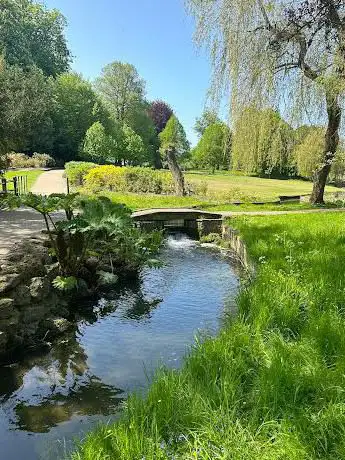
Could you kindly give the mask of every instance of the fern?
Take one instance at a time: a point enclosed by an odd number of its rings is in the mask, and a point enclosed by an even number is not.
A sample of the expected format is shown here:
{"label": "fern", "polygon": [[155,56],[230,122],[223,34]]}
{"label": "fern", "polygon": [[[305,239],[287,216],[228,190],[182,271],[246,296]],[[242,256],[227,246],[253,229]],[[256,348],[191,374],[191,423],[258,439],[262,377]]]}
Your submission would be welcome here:
{"label": "fern", "polygon": [[78,282],[77,278],[73,276],[65,277],[61,276],[57,276],[52,282],[53,286],[57,289],[61,291],[70,291],[78,287]]}

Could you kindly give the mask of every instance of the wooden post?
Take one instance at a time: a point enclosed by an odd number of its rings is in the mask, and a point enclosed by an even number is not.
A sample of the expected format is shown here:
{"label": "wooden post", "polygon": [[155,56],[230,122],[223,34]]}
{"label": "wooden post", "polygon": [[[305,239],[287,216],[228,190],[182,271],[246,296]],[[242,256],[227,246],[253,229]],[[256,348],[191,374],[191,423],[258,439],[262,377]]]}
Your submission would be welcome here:
{"label": "wooden post", "polygon": [[17,196],[19,196],[18,189],[18,179],[15,175],[15,177],[13,177],[14,190],[14,194]]}
{"label": "wooden post", "polygon": [[70,194],[70,186],[69,179],[70,178],[66,177],[67,187],[67,194]]}
{"label": "wooden post", "polygon": [[25,179],[25,193],[28,193],[28,177],[26,174]]}
{"label": "wooden post", "polygon": [[5,193],[7,193],[7,182],[6,178],[2,178],[1,180],[2,184],[2,191]]}

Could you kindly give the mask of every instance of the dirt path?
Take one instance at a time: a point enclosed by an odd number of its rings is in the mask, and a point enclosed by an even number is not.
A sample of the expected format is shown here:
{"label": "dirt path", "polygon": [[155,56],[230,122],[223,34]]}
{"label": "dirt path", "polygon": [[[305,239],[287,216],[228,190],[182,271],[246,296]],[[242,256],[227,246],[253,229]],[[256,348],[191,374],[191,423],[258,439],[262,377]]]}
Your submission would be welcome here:
{"label": "dirt path", "polygon": [[65,176],[63,178],[64,170],[52,170],[44,172],[40,175],[31,189],[32,193],[43,195],[49,195],[53,193],[67,193],[67,182]]}

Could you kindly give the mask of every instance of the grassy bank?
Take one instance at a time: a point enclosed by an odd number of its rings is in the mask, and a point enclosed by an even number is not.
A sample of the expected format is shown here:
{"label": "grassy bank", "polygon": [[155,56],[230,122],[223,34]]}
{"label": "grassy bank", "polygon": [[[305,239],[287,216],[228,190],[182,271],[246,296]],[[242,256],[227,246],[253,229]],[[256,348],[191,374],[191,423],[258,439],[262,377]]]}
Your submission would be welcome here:
{"label": "grassy bank", "polygon": [[[11,179],[16,176],[27,176],[28,180],[28,189],[30,190],[39,176],[44,171],[37,169],[33,170],[25,170],[7,171],[5,174],[5,178],[10,179]],[[10,188],[11,190],[11,185]]]}
{"label": "grassy bank", "polygon": [[[100,193],[107,196],[115,202],[125,204],[133,210],[159,208],[164,208],[195,207],[209,211],[289,211],[311,209],[317,209],[317,206],[313,206],[308,203],[291,203],[279,204],[271,203],[257,205],[259,204],[244,203],[240,205],[230,204],[221,200],[204,198],[193,196],[180,197],[172,195],[157,195],[107,192]],[[322,207],[330,208],[344,206],[343,202],[329,203]]]}
{"label": "grassy bank", "polygon": [[[207,183],[208,194],[228,195],[232,197],[231,202],[237,199],[250,198],[258,200],[276,200],[281,195],[302,195],[311,193],[313,184],[308,181],[294,179],[288,180],[271,179],[242,175],[232,172],[218,172],[214,174],[198,171],[186,173],[186,181],[192,184],[198,184]],[[326,192],[335,192],[341,189],[331,186],[326,186]]]}
{"label": "grassy bank", "polygon": [[181,371],[161,371],[157,373],[146,399],[131,397],[120,422],[90,434],[73,458],[87,460],[191,459],[280,460],[345,459],[345,286],[344,277],[345,259],[344,214],[313,215],[246,217],[231,220],[245,238],[251,256],[257,265],[257,278],[249,285],[244,285],[238,300],[239,314],[237,319],[229,318],[217,338],[197,343],[187,358]]}

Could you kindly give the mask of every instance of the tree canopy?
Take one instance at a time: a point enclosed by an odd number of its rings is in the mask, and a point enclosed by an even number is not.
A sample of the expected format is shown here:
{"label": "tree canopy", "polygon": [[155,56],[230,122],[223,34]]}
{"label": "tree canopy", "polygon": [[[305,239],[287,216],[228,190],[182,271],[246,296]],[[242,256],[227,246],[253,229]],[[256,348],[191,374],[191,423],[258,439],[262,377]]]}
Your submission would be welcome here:
{"label": "tree canopy", "polygon": [[144,103],[145,89],[145,82],[140,77],[136,69],[133,65],[116,61],[104,67],[101,75],[96,81],[96,88],[104,101],[109,111],[117,122],[122,125],[131,121],[135,113],[142,109]]}
{"label": "tree canopy", "polygon": [[344,2],[337,0],[276,0],[268,2],[261,0],[189,0],[189,4],[197,22],[197,37],[199,42],[208,44],[213,57],[215,94],[222,95],[224,89],[230,90],[231,101],[230,106],[234,116],[251,103],[261,108],[283,104],[288,112],[304,114],[307,107],[312,111],[315,121],[319,118],[323,121],[327,118],[327,124],[322,163],[314,177],[314,185],[311,202],[323,202],[324,187],[338,146],[341,117],[341,98],[345,90],[344,78],[345,70],[345,7]]}
{"label": "tree canopy", "polygon": [[161,100],[156,100],[150,103],[148,111],[149,115],[153,122],[156,129],[157,134],[161,133],[165,128],[167,123],[173,114],[172,108],[165,102]]}
{"label": "tree canopy", "polygon": [[194,129],[200,138],[201,137],[209,126],[217,123],[221,123],[221,121],[218,116],[215,112],[210,110],[205,110],[207,111],[204,111],[201,117],[197,118],[195,124]]}
{"label": "tree canopy", "polygon": [[61,13],[57,10],[49,10],[39,3],[36,3],[30,0],[0,0],[0,53],[4,55],[7,63],[11,65],[17,65],[24,68],[35,66],[41,69],[45,75],[51,75],[55,76],[68,70],[71,59],[64,34],[66,23],[65,19]]}
{"label": "tree canopy", "polygon": [[199,143],[193,151],[192,158],[193,162],[199,167],[208,167],[214,170],[223,167],[224,169],[228,169],[230,165],[231,145],[231,133],[227,125],[223,123],[215,123],[208,126],[204,131]]}
{"label": "tree canopy", "polygon": [[282,119],[279,113],[271,109],[259,110],[254,107],[247,107],[237,119],[234,128],[232,148],[232,164],[234,169],[242,170],[248,173],[253,173],[265,176],[285,176],[294,175],[294,165],[292,157],[292,152],[294,144],[294,132],[292,127]]}

